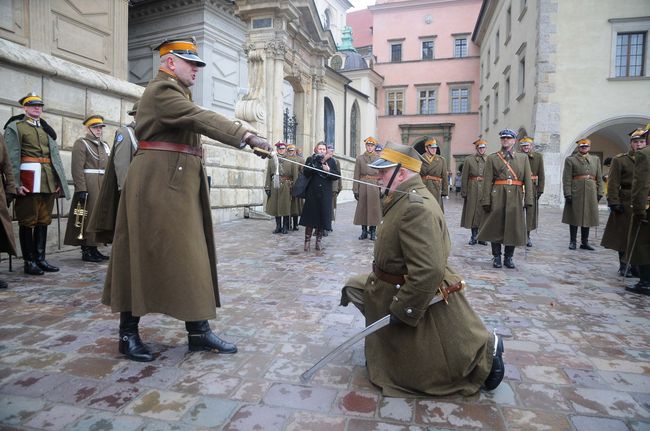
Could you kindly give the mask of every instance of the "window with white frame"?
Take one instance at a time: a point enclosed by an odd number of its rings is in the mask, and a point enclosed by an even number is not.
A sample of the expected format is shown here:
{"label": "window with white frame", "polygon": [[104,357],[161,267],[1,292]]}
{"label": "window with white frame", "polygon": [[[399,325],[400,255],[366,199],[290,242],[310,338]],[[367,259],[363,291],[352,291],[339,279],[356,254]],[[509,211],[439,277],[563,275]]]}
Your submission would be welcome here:
{"label": "window with white frame", "polygon": [[512,21],[512,7],[513,6],[509,5],[506,14],[506,44],[509,39],[510,39],[511,35]]}
{"label": "window with white frame", "polygon": [[504,110],[509,107],[510,97],[510,77],[511,76],[507,75],[504,80]]}
{"label": "window with white frame", "polygon": [[399,43],[391,43],[391,62],[401,62],[402,60],[402,44],[401,42]]}
{"label": "window with white frame", "polygon": [[432,60],[434,57],[434,40],[423,40],[421,43],[421,59],[424,60]]}
{"label": "window with white frame", "polygon": [[495,58],[494,60],[495,64],[498,62],[500,49],[500,32],[498,29],[495,35]]}
{"label": "window with white frame", "polygon": [[403,115],[404,97],[404,92],[403,88],[398,90],[386,90],[386,115],[392,116]]}
{"label": "window with white frame", "polygon": [[521,56],[519,60],[518,69],[518,96],[519,96],[523,95],[525,91],[526,75],[526,63],[525,56]]}
{"label": "window with white frame", "polygon": [[457,58],[461,58],[466,57],[468,56],[468,52],[467,37],[457,37],[454,41],[454,57]]}
{"label": "window with white frame", "polygon": [[450,112],[455,113],[465,113],[470,112],[470,86],[464,87],[454,87],[450,88]]}
{"label": "window with white frame", "polygon": [[437,94],[437,90],[434,88],[419,88],[418,91],[418,114],[432,114],[436,113]]}
{"label": "window with white frame", "polygon": [[645,61],[646,41],[647,32],[630,32],[628,33],[617,33],[616,43],[615,66],[615,77],[639,77],[645,75],[644,66]]}
{"label": "window with white frame", "polygon": [[496,83],[493,89],[494,98],[493,102],[494,110],[494,122],[496,122],[498,118],[499,114],[499,87]]}

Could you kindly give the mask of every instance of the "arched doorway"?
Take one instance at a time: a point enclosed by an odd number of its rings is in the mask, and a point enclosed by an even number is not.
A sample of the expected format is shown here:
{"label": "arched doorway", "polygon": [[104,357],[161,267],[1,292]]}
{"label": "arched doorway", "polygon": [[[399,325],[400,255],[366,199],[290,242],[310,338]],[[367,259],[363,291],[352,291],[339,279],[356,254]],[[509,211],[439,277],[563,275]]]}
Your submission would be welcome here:
{"label": "arched doorway", "polygon": [[326,144],[335,145],[335,113],[333,105],[331,101],[328,97],[324,97],[324,134],[325,138],[324,140]]}
{"label": "arched doorway", "polygon": [[[424,154],[425,152],[424,143],[431,137],[423,137],[417,140],[416,140],[413,146],[420,155]],[[434,137],[437,141],[439,146],[436,152],[437,154],[441,154],[440,146],[442,145],[440,137]]]}
{"label": "arched doorway", "polygon": [[350,115],[350,151],[349,153],[350,157],[356,158],[357,154],[357,149],[359,145],[360,139],[360,109],[357,100],[353,103]]}

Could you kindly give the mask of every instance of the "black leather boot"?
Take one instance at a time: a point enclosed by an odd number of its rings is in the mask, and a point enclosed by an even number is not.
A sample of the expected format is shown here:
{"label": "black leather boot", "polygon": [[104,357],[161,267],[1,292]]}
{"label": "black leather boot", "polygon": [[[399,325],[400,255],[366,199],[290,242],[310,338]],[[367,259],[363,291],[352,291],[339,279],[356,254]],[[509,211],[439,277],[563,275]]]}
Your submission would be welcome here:
{"label": "black leather boot", "polygon": [[569,249],[572,250],[576,250],[577,226],[571,225],[570,226],[570,240]]}
{"label": "black leather boot", "polygon": [[358,239],[360,240],[364,240],[368,238],[368,232],[367,227],[366,225],[362,225],[362,233],[359,237]]}
{"label": "black leather boot", "polygon": [[619,275],[628,278],[636,277],[635,276],[632,272],[633,267],[631,265],[628,269],[627,264],[628,263],[624,260],[625,258],[625,252],[618,251],[619,261],[619,266],[618,273]]}
{"label": "black leather boot", "polygon": [[504,350],[502,338],[495,334],[496,347],[493,356],[492,367],[490,373],[486,379],[484,383],[484,388],[490,391],[496,389],[502,381],[505,374],[505,368],[502,356]]}
{"label": "black leather boot", "polygon": [[82,258],[83,261],[97,263],[102,261],[102,259],[95,255],[92,250],[93,247],[87,246],[83,246],[82,244],[81,248]]}
{"label": "black leather boot", "polygon": [[514,254],[514,251],[515,247],[513,246],[505,246],[504,256],[504,260],[503,265],[506,267],[511,269],[516,268],[512,259]]}
{"label": "black leather boot", "polygon": [[94,246],[92,251],[95,256],[102,260],[109,260],[110,258],[110,257],[105,255],[100,252],[96,246]]}
{"label": "black leather boot", "polygon": [[200,351],[204,350],[231,354],[237,352],[237,347],[232,343],[224,341],[211,331],[209,324],[207,320],[201,321],[185,322],[186,328],[188,332],[189,351]]}
{"label": "black leather boot", "polygon": [[502,267],[501,258],[501,244],[495,243],[491,243],[493,258],[493,267],[496,268],[500,268]]}
{"label": "black leather boot", "polygon": [[278,216],[275,217],[276,226],[275,230],[273,230],[272,234],[278,234],[282,233],[282,217]]}
{"label": "black leather boot", "polygon": [[470,245],[475,245],[477,242],[477,238],[478,228],[471,228],[471,237],[469,242],[467,243]]}
{"label": "black leather boot", "polygon": [[33,233],[33,229],[29,227],[19,226],[19,239],[24,262],[24,273],[31,275],[43,275],[44,271],[36,265],[35,256],[35,249]]}
{"label": "black leather boot", "polygon": [[375,241],[376,239],[376,226],[369,226],[369,228],[370,240]]}
{"label": "black leather boot", "polygon": [[580,249],[589,250],[591,251],[596,250],[589,244],[588,240],[590,227],[581,227],[581,242]]}
{"label": "black leather boot", "polygon": [[140,317],[136,316],[133,316],[131,312],[120,312],[119,347],[119,352],[127,356],[129,359],[140,362],[149,362],[154,360],[154,356],[142,342],[139,336],[138,327]]}
{"label": "black leather boot", "polygon": [[297,231],[299,230],[298,225],[298,216],[292,216],[293,222],[293,226],[292,230]]}
{"label": "black leather boot", "polygon": [[47,233],[48,225],[37,225],[34,229],[34,239],[36,250],[36,263],[39,268],[45,272],[58,272],[59,268],[55,266],[49,264],[45,259],[46,245],[47,237]]}
{"label": "black leather boot", "polygon": [[526,247],[532,247],[532,242],[530,238],[530,231],[528,231],[527,234],[527,240]]}
{"label": "black leather boot", "polygon": [[282,228],[281,233],[284,234],[288,234],[288,232],[290,228],[289,223],[290,225],[290,216],[283,216],[282,219]]}

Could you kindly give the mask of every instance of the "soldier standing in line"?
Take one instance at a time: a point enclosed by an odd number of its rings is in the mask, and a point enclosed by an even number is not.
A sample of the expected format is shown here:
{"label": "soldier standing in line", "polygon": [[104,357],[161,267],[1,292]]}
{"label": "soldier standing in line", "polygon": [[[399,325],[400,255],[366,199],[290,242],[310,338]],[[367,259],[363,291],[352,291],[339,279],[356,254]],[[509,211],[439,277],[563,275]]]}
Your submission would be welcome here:
{"label": "soldier standing in line", "polygon": [[[337,198],[339,194],[343,189],[342,184],[342,179],[340,176],[337,181],[332,184],[333,193],[332,200],[332,221],[335,221],[336,212],[337,204]],[[332,144],[328,144],[327,147],[326,159],[331,158],[333,159],[336,165],[339,172],[341,172],[341,168],[339,160],[334,157],[334,147]],[[324,236],[328,236],[326,229],[323,234]]]}
{"label": "soldier standing in line", "polygon": [[635,154],[635,161],[632,185],[632,208],[633,216],[628,237],[627,259],[631,265],[638,265],[640,280],[635,286],[627,286],[626,290],[631,292],[650,296],[650,179],[650,148],[648,144],[650,123],[642,131],[640,135],[646,139],[646,146]]}
{"label": "soldier standing in line", "polygon": [[565,159],[563,178],[563,190],[565,198],[565,204],[562,219],[562,223],[570,225],[570,240],[569,249],[576,250],[577,228],[581,226],[581,242],[580,249],[589,250],[595,250],[588,242],[590,227],[599,225],[598,203],[602,197],[603,191],[602,171],[600,161],[597,156],[590,155],[591,141],[587,139],[581,139],[576,142],[579,151]]}
{"label": "soldier standing in line", "polygon": [[25,111],[25,115],[18,115],[9,119],[5,126],[5,139],[14,174],[17,195],[14,208],[19,224],[19,237],[24,263],[24,273],[34,275],[42,275],[46,272],[58,272],[59,268],[48,263],[45,259],[48,226],[51,225],[54,202],[61,192],[69,200],[70,195],[63,166],[59,152],[55,131],[41,118],[44,104],[42,98],[33,92],[18,101]]}
{"label": "soldier standing in line", "polygon": [[[278,142],[275,144],[278,157],[278,162],[277,171],[280,179],[275,179],[276,167],[274,159],[269,159],[268,164],[265,186],[265,191],[268,198],[266,212],[275,217],[276,227],[272,234],[287,234],[290,228],[291,204],[291,188],[298,177],[299,171],[299,166],[285,160],[285,156],[287,147],[284,142]],[[275,187],[276,183],[279,187]]]}
{"label": "soldier standing in line", "polygon": [[[390,314],[390,325],[369,335],[365,341],[365,354],[370,381],[381,388],[383,395],[395,397],[428,395],[439,396],[458,394],[469,396],[483,388],[493,391],[504,377],[503,343],[500,337],[489,333],[466,299],[462,289],[465,281],[447,265],[451,244],[443,213],[419,176],[422,159],[413,147],[389,143],[383,151],[381,158],[372,163],[372,168],[377,169],[386,194],[383,200],[383,220],[374,250],[372,274],[352,277],[342,289],[341,305],[346,306],[351,302],[360,310],[369,325]],[[445,300],[430,305],[431,301],[437,294]]]}
{"label": "soldier standing in line", "polygon": [[[291,213],[292,225],[291,229],[294,231],[299,231],[298,225],[299,217],[302,213],[304,203],[304,199],[295,197],[292,196],[291,205]],[[286,158],[297,162],[304,165],[305,159],[296,153],[296,146],[293,144],[287,144],[287,154]],[[302,173],[303,167],[297,165],[300,173],[301,171]]]}
{"label": "soldier standing in line", "polygon": [[[94,233],[97,243],[112,243],[120,195],[125,181],[128,168],[138,147],[138,143],[135,133],[135,121],[121,127],[116,131],[113,144],[106,167],[104,177],[95,206],[89,215],[87,231]],[[131,110],[126,113],[135,118],[138,102],[135,102]]]}
{"label": "soldier standing in line", "polygon": [[478,239],[491,242],[494,268],[501,268],[501,244],[505,246],[503,265],[509,268],[516,268],[512,260],[516,246],[524,246],[526,242],[526,222],[524,212],[524,206],[528,207],[533,205],[533,198],[531,174],[528,157],[522,154],[513,152],[513,146],[516,141],[516,132],[510,129],[506,129],[499,132],[502,149],[488,156],[486,161],[481,203],[486,214],[478,234]]}
{"label": "soldier standing in line", "polygon": [[627,246],[627,235],[629,231],[632,214],[631,200],[632,185],[636,153],[647,145],[643,128],[630,132],[630,150],[626,153],[622,153],[613,157],[609,171],[607,193],[607,201],[610,212],[601,242],[601,246],[618,252],[619,262],[618,274],[625,277],[633,277],[629,270],[626,273],[626,261],[624,257]]}
{"label": "soldier standing in line", "polygon": [[[98,200],[99,191],[103,181],[106,166],[110,152],[110,148],[102,139],[103,130],[105,126],[103,117],[99,115],[91,115],[83,123],[87,130],[86,136],[78,139],[73,144],[71,168],[75,189],[68,218],[64,244],[74,246],[81,246],[82,260],[88,262],[99,262],[110,259],[98,251],[95,235],[87,230],[87,223]],[[85,211],[85,215],[73,216],[73,211],[77,209]],[[78,227],[77,220],[82,220]]]}
{"label": "soldier standing in line", "polygon": [[129,169],[119,203],[113,249],[105,281],[102,303],[111,307],[112,312],[120,312],[119,351],[131,360],[147,362],[155,358],[139,337],[139,317],[149,313],[162,313],[185,322],[190,352],[205,350],[221,353],[236,353],[236,345],[220,339],[211,329],[208,320],[216,317],[216,307],[220,307],[215,246],[208,183],[203,161],[202,134],[240,150],[246,145],[269,152],[272,148],[265,140],[256,136],[253,128],[240,120],[232,120],[193,103],[190,88],[196,81],[198,69],[207,65],[198,55],[195,41],[176,40],[164,42],[156,48],[161,56],[158,75],[149,82],[139,103],[136,118],[136,133],[140,145]]}
{"label": "soldier standing in line", "polygon": [[[0,135],[0,252],[6,252],[10,255],[17,256],[11,215],[9,211],[9,207],[15,198],[16,192],[15,181],[13,171],[6,146],[2,135]],[[9,286],[6,281],[0,279],[0,289],[5,289]]]}
{"label": "soldier standing in line", "polygon": [[[475,154],[466,158],[462,169],[461,196],[464,200],[461,218],[461,227],[466,228],[471,230],[471,237],[468,245],[476,245],[478,232],[484,216],[484,212],[481,203],[484,180],[484,171],[486,159],[485,155],[487,143],[484,139],[478,139],[473,144],[476,150]],[[477,241],[482,245],[487,245],[486,241]]]}
{"label": "soldier standing in line", "polygon": [[527,232],[527,247],[532,247],[532,242],[530,238],[530,232],[538,228],[539,200],[544,191],[545,177],[543,155],[533,150],[532,146],[534,141],[531,137],[523,137],[519,142],[521,152],[527,155],[531,168],[531,177],[533,185],[533,196],[534,202],[532,206],[526,208]]}
{"label": "soldier standing in line", "polygon": [[[363,240],[369,238],[374,241],[376,238],[376,227],[381,220],[381,206],[379,190],[375,187],[355,182],[353,184],[353,194],[357,202],[353,224],[362,226],[362,232],[358,239]],[[353,179],[362,181],[373,184],[377,184],[377,170],[368,165],[379,158],[374,151],[378,141],[372,137],[368,137],[364,141],[367,150],[356,158]]]}
{"label": "soldier standing in line", "polygon": [[423,160],[420,175],[426,187],[436,199],[444,213],[444,205],[441,197],[447,196],[449,187],[447,173],[447,164],[445,159],[440,154],[439,146],[435,138],[429,138],[424,142],[425,153],[421,156]]}

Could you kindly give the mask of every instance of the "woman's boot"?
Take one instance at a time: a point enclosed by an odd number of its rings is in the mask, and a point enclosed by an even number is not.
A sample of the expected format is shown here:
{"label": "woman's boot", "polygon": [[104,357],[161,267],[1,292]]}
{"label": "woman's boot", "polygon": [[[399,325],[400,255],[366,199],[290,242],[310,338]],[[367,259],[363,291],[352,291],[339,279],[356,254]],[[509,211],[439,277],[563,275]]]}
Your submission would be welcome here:
{"label": "woman's boot", "polygon": [[310,251],[310,243],[313,230],[313,228],[311,227],[305,227],[305,236],[304,251]]}
{"label": "woman's boot", "polygon": [[322,228],[318,228],[316,232],[316,238],[315,249],[318,250],[322,250],[323,248],[321,242],[323,234],[323,230]]}

